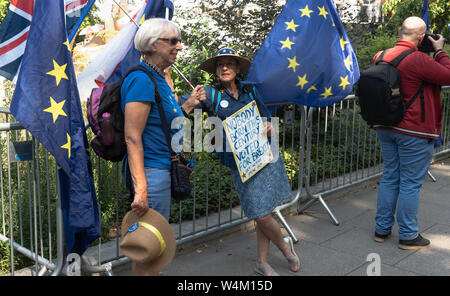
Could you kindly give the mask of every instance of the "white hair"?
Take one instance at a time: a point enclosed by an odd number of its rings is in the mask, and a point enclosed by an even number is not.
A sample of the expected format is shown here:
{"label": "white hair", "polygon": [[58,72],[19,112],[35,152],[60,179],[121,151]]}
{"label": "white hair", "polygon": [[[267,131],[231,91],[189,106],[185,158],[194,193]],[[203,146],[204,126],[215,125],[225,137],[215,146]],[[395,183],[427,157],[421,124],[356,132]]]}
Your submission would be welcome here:
{"label": "white hair", "polygon": [[173,30],[178,38],[182,37],[181,36],[181,32],[177,25],[171,21],[161,18],[152,18],[143,22],[140,26],[135,36],[134,40],[135,48],[142,54],[150,54],[149,47],[161,37],[163,33]]}

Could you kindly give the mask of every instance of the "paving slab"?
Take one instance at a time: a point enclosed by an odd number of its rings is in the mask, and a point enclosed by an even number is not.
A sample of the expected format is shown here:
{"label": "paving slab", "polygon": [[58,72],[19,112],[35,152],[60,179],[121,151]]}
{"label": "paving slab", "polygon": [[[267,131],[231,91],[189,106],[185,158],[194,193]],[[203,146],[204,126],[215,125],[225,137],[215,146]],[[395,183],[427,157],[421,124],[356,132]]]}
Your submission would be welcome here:
{"label": "paving slab", "polygon": [[[350,225],[356,226],[366,231],[372,235],[375,229],[375,222],[376,210],[371,209],[366,212],[355,218],[344,223],[343,226]],[[437,223],[426,217],[419,217],[418,222],[419,231],[421,232],[435,225]],[[398,224],[394,223],[392,230],[392,236],[390,239],[398,240]]]}
{"label": "paving slab", "polygon": [[341,226],[335,226],[327,216],[320,217],[314,216],[314,209],[310,213],[308,210],[307,214],[286,217],[287,222],[296,236],[300,241],[304,241],[313,243],[318,244],[329,240],[344,232],[348,231],[354,227],[350,224],[339,225]]}
{"label": "paving slab", "polygon": [[349,273],[359,267],[366,262],[366,257],[359,257],[322,246],[317,244],[305,241],[301,241],[295,245],[295,249],[300,259],[300,270],[295,273],[289,271],[287,266],[286,261],[280,252],[276,252],[272,248],[268,259],[272,267],[282,276],[337,276]]}
{"label": "paving slab", "polygon": [[383,243],[378,243],[373,240],[373,233],[356,227],[354,230],[347,232],[321,244],[322,246],[351,255],[367,258],[368,255],[372,253],[376,253],[380,255],[382,262],[392,265],[409,256],[413,251],[400,250],[397,246],[398,242],[394,235],[389,239]]}
{"label": "paving slab", "polygon": [[224,239],[210,243],[205,243],[183,255],[177,256],[169,267],[164,270],[164,275],[173,276],[193,275],[200,276],[207,276],[211,275],[222,276],[247,276],[253,273],[256,256],[256,234],[255,231],[227,239]]}
{"label": "paving slab", "polygon": [[450,276],[450,226],[438,224],[423,232],[423,236],[431,241],[431,245],[429,248],[416,251],[410,256],[402,260],[395,265],[397,267],[424,275],[443,276]]}
{"label": "paving slab", "polygon": [[[381,263],[380,272],[380,276],[421,276],[421,274],[416,273],[406,270]],[[368,262],[356,270],[348,274],[345,275],[349,276],[367,276],[368,272],[367,270],[369,266],[370,262]]]}

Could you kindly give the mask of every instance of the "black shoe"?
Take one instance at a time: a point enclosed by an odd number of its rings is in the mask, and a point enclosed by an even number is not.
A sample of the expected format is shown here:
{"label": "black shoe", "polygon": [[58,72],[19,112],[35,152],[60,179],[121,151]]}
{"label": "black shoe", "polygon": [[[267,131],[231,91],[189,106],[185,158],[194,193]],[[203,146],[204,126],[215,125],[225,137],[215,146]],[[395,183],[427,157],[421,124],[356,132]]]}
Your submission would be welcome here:
{"label": "black shoe", "polygon": [[381,243],[385,241],[390,237],[391,233],[392,232],[390,232],[386,234],[379,234],[376,232],[375,231],[374,240],[377,242]]}
{"label": "black shoe", "polygon": [[416,250],[426,248],[430,246],[430,242],[429,240],[424,238],[419,234],[415,239],[411,240],[399,240],[399,245],[397,246],[401,249],[408,250]]}

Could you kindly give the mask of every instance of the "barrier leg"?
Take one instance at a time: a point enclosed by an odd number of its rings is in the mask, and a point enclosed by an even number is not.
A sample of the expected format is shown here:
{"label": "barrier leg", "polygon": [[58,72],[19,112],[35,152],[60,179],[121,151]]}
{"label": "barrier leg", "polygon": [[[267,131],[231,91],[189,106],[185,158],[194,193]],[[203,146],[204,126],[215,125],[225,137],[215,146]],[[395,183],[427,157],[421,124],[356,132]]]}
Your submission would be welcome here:
{"label": "barrier leg", "polygon": [[[294,243],[300,242],[294,233],[281,213],[281,210],[288,208],[298,203],[301,194],[302,188],[303,175],[304,155],[305,132],[306,120],[306,107],[302,106],[300,109],[301,117],[300,138],[299,157],[300,161],[299,166],[299,171],[300,173],[298,179],[298,189],[295,195],[290,202],[279,206],[272,211],[278,218],[280,222],[286,230],[292,239]],[[276,123],[272,122],[272,127],[274,130],[278,130],[278,120]],[[279,140],[274,138],[271,140]],[[278,150],[275,152],[278,153]]]}
{"label": "barrier leg", "polygon": [[432,173],[428,170],[427,172],[429,177],[430,177],[433,182],[437,182],[436,178],[432,175]]}
{"label": "barrier leg", "polygon": [[301,213],[311,206],[318,200],[326,210],[332,221],[337,227],[340,224],[320,194],[312,194],[310,191],[310,174],[311,156],[311,152],[312,126],[313,112],[313,108],[309,108],[308,117],[306,127],[307,140],[306,149],[306,159],[305,182],[305,186],[306,192],[310,200],[304,205],[299,209],[299,213]]}
{"label": "barrier leg", "polygon": [[284,218],[279,210],[274,210],[274,212],[277,216],[281,223],[284,227],[288,233],[291,238],[292,238],[294,243],[298,243],[299,240],[297,238],[288,224]]}

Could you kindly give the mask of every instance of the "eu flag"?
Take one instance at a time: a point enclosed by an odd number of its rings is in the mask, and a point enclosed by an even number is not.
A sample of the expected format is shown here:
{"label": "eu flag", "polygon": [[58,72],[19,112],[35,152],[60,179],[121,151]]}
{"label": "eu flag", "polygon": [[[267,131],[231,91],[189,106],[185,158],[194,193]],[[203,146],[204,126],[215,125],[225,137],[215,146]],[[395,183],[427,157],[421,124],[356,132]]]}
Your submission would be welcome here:
{"label": "eu flag", "polygon": [[352,91],[352,86],[359,80],[359,69],[356,57],[342,23],[331,0],[288,0],[270,32],[260,48],[255,55],[248,73],[247,81],[254,83],[261,95],[265,103],[285,103],[290,102],[315,107],[324,107],[340,101]]}
{"label": "eu flag", "polygon": [[82,254],[89,245],[100,236],[99,216],[90,159],[87,149],[87,140],[79,97],[65,25],[64,0],[35,0],[34,13],[17,83],[11,104],[11,113],[26,129],[32,133],[55,158],[56,162],[60,166],[59,175],[66,244],[68,252]]}
{"label": "eu flag", "polygon": [[421,14],[422,18],[426,24],[427,32],[429,32],[429,15],[428,0],[424,0],[424,3],[422,7]]}

